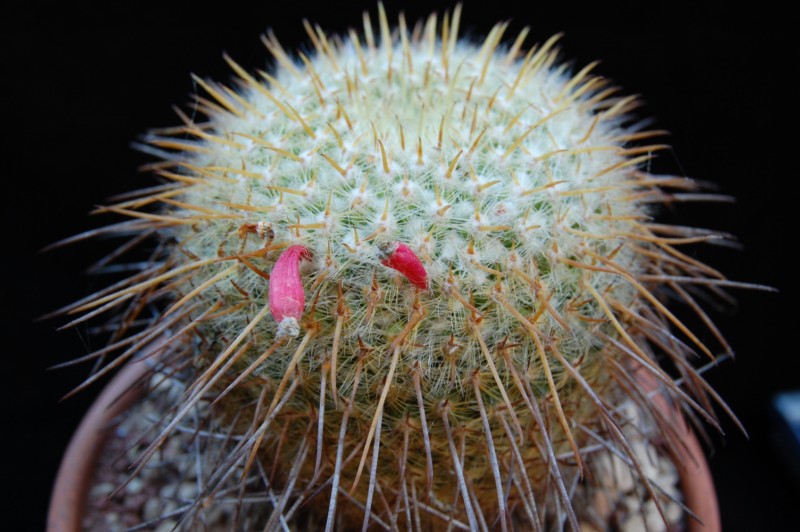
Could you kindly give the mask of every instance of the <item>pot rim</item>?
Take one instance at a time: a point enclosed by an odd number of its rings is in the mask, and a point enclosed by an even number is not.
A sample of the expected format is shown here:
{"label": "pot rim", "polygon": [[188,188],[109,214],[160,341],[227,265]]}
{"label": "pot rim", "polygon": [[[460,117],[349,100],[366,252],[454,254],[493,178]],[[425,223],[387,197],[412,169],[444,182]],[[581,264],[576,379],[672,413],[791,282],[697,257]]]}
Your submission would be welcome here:
{"label": "pot rim", "polygon": [[93,475],[102,450],[114,427],[113,420],[133,405],[143,394],[143,378],[152,371],[146,361],[139,361],[124,366],[108,383],[87,412],[73,435],[61,461],[52,491],[47,520],[47,532],[78,532],[82,530],[82,521]]}
{"label": "pot rim", "polygon": [[666,397],[659,391],[659,384],[654,374],[637,363],[632,370],[635,377],[650,396],[655,407],[671,420],[676,433],[680,436],[683,446],[674,446],[679,459],[672,462],[678,470],[680,481],[680,488],[684,498],[684,503],[699,519],[686,515],[688,532],[720,532],[722,528],[719,507],[712,475],[703,450],[695,434],[680,411],[678,406],[667,401]]}

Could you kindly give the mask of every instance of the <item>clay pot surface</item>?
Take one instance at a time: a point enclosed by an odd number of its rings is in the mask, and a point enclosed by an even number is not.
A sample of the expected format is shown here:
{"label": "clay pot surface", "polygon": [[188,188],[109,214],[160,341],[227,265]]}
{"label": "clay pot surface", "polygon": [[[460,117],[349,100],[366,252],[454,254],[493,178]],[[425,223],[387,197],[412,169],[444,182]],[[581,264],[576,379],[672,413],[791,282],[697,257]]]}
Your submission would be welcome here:
{"label": "clay pot surface", "polygon": [[683,426],[686,428],[684,441],[686,445],[684,465],[677,465],[679,472],[681,489],[687,506],[701,519],[702,523],[690,518],[687,519],[689,532],[718,532],[722,530],[720,514],[712,475],[702,449],[696,437],[684,422]]}
{"label": "clay pot surface", "polygon": [[114,419],[130,407],[141,397],[142,388],[137,385],[150,370],[145,361],[127,365],[114,376],[95,401],[81,422],[73,436],[61,462],[52,493],[47,520],[47,532],[78,532],[83,529],[82,524],[86,503],[93,479],[95,467],[102,450],[112,431]]}
{"label": "clay pot surface", "polygon": [[680,463],[675,464],[680,477],[680,487],[684,497],[684,503],[701,521],[686,516],[688,532],[718,532],[722,531],[721,520],[713,478],[702,448],[694,433],[686,422],[682,414],[661,395],[658,391],[658,382],[655,376],[643,367],[634,368],[635,377],[647,392],[656,392],[652,397],[653,404],[669,419],[673,422],[673,426],[685,447],[675,449],[680,457]]}

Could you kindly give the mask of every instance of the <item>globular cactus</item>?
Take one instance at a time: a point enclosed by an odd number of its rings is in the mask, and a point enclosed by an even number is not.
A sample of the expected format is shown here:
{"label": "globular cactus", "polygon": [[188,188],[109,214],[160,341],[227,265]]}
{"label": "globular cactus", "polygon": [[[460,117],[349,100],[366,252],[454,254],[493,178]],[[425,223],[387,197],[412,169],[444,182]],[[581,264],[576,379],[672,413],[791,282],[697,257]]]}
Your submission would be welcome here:
{"label": "globular cactus", "polygon": [[[714,352],[661,303],[662,286],[692,309],[726,350],[727,344],[697,302],[697,292],[716,292],[730,283],[714,269],[681,252],[680,245],[713,239],[709,232],[651,222],[657,205],[699,195],[692,180],[648,174],[644,164],[665,145],[646,142],[662,132],[641,130],[630,114],[638,100],[622,96],[589,65],[573,73],[557,62],[557,37],[525,51],[526,31],[504,45],[506,23],[495,26],[482,44],[458,40],[460,9],[409,28],[402,16],[393,30],[380,4],[377,31],[365,14],[364,31],[339,38],[307,25],[315,53],[289,56],[271,34],[263,41],[277,62],[272,72],[251,71],[225,56],[237,77],[227,85],[197,78],[196,112],[180,115],[182,126],[152,133],[146,140],[164,159],[152,165],[163,184],[101,210],[128,218],[103,232],[160,239],[154,257],[141,272],[68,308],[85,318],[123,307],[117,323],[131,330],[100,354],[120,354],[81,387],[150,349],[164,370],[186,380],[186,386],[141,462],[147,462],[196,405],[210,402],[206,426],[231,435],[225,456],[185,517],[186,524],[210,507],[222,486],[241,485],[240,513],[254,511],[273,527],[283,519],[316,529],[387,527],[549,528],[563,521],[576,530],[579,522],[570,500],[576,482],[593,483],[592,449],[615,449],[656,504],[665,500],[643,473],[622,429],[628,422],[620,404],[633,399],[660,428],[659,439],[668,450],[680,447],[678,437],[631,374],[637,368],[652,375],[669,401],[716,425],[711,402],[722,403],[689,362],[697,354],[713,358]],[[132,329],[150,303],[164,309],[139,330]],[[275,493],[270,503],[247,505],[247,492]]]}

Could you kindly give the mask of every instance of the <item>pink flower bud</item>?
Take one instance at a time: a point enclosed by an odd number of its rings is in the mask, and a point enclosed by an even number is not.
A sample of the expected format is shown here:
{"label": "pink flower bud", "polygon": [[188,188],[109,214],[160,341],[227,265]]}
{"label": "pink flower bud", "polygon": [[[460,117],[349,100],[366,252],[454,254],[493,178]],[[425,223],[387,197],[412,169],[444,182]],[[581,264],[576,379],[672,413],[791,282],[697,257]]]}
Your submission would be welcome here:
{"label": "pink flower bud", "polygon": [[427,273],[419,258],[407,245],[397,242],[398,243],[384,244],[379,247],[382,258],[381,263],[386,266],[396,270],[405,276],[413,285],[422,290],[427,289]]}
{"label": "pink flower bud", "polygon": [[278,336],[297,336],[299,332],[299,321],[303,314],[305,303],[305,295],[299,272],[299,260],[311,260],[311,253],[307,248],[301,245],[292,245],[283,252],[276,262],[270,275],[269,290],[269,304],[271,313],[279,325],[278,330]]}

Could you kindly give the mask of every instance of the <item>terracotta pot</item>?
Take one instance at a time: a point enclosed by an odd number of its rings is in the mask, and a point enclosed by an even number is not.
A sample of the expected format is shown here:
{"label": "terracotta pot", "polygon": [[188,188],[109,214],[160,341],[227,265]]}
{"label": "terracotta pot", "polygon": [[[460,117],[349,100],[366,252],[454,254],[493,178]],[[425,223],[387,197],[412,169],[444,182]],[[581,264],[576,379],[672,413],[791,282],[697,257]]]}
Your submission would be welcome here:
{"label": "terracotta pot", "polygon": [[[687,517],[688,532],[718,532],[722,530],[719,510],[713,478],[701,446],[682,414],[659,393],[653,393],[652,400],[656,407],[669,419],[673,421],[675,430],[680,436],[686,448],[676,448],[677,452],[680,456],[680,463],[676,464],[680,478],[680,485],[684,498],[684,504],[697,515],[700,521]],[[651,372],[642,367],[633,369],[635,377],[645,391],[656,392],[659,388],[657,379]]]}
{"label": "terracotta pot", "polygon": [[144,361],[124,366],[114,377],[103,390],[83,419],[71,440],[60,465],[52,493],[47,520],[47,532],[81,532],[86,503],[93,478],[95,467],[106,441],[111,434],[114,419],[137,401],[142,396],[143,388],[137,385],[150,370],[148,363]]}
{"label": "terracotta pot", "polygon": [[[87,499],[97,460],[106,441],[111,434],[112,421],[141,397],[142,389],[138,384],[150,369],[146,363],[141,362],[126,366],[110,381],[82,421],[72,439],[62,460],[51,497],[47,526],[48,532],[80,532]],[[677,464],[685,504],[698,516],[701,522],[687,517],[688,532],[721,532],[721,523],[713,480],[702,449],[697,439],[681,415],[670,406],[661,395],[656,394],[653,398],[654,403],[666,414],[676,421],[676,427],[682,434],[686,449],[681,451],[683,464]],[[636,373],[644,388],[650,390],[657,389],[655,377],[641,368]]]}
{"label": "terracotta pot", "polygon": [[702,523],[690,518],[688,520],[688,532],[721,532],[721,520],[712,476],[703,451],[696,437],[684,421],[682,424],[685,436],[683,440],[686,446],[683,466],[678,465],[681,489],[685,499],[685,503],[700,519]]}

